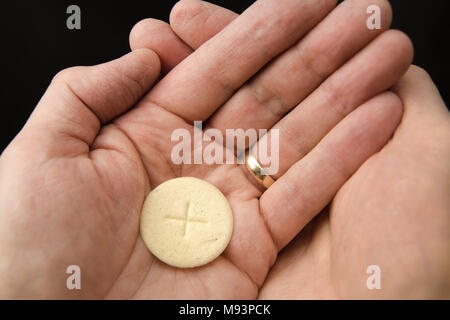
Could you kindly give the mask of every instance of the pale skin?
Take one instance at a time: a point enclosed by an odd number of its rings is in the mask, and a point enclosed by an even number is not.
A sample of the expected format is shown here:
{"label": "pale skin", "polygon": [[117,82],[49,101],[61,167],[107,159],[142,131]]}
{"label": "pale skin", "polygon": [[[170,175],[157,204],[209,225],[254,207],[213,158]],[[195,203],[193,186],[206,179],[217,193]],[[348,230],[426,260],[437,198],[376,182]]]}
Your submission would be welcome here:
{"label": "pale skin", "polygon": [[[259,1],[241,16],[209,4],[192,0],[179,2],[171,14],[171,26],[155,20],[144,20],[133,29],[130,38],[132,53],[101,66],[71,68],[57,75],[21,132],[0,156],[0,298],[161,298],[272,299],[295,298],[450,298],[450,116],[431,79],[418,67],[409,67],[413,51],[408,37],[397,31],[387,31],[392,13],[386,1],[346,1],[334,10],[335,1]],[[233,237],[226,251],[212,263],[195,269],[177,269],[166,265],[151,255],[139,235],[139,213],[146,195],[165,180],[182,176],[194,176],[214,183],[225,195],[232,206],[235,221]],[[170,159],[172,130],[179,128],[192,129],[193,120],[203,120],[208,128],[280,128],[280,169],[276,183],[264,192],[240,165],[174,165]],[[376,2],[383,10],[383,30],[365,29],[365,7]],[[66,289],[66,267],[75,264],[82,269],[82,291]],[[366,289],[366,267],[375,264],[382,269],[382,290]]]}

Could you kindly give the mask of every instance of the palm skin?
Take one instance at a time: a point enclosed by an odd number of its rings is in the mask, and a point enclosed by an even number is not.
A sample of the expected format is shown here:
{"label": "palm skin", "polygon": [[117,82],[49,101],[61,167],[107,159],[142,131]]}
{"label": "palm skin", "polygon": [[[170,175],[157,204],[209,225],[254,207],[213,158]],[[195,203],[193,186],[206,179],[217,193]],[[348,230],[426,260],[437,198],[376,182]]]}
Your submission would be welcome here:
{"label": "palm skin", "polygon": [[[262,217],[266,206],[260,201],[261,191],[239,165],[218,165],[174,166],[170,158],[173,143],[169,141],[172,131],[180,128],[193,129],[186,120],[170,111],[171,105],[153,103],[152,98],[145,98],[132,110],[116,119],[120,111],[106,117],[104,111],[89,112],[88,108],[96,105],[99,86],[95,82],[71,81],[71,74],[63,74],[54,81],[56,86],[70,89],[69,99],[65,94],[56,101],[82,102],[86,104],[75,118],[57,113],[58,124],[62,120],[70,130],[51,138],[47,137],[47,128],[53,134],[52,122],[43,122],[44,107],[38,107],[36,114],[7,150],[2,155],[0,165],[0,202],[1,206],[0,225],[0,280],[2,297],[113,298],[256,298],[279,249],[268,230],[267,223]],[[225,253],[212,263],[196,269],[175,269],[160,262],[148,251],[139,235],[139,216],[142,203],[150,190],[165,180],[181,176],[194,176],[212,182],[225,194],[233,209],[235,223],[233,237]],[[331,227],[345,230],[338,222],[346,219],[349,212],[359,213],[358,203],[354,203],[348,212],[339,207],[339,203],[349,205],[344,196],[352,187],[360,193],[366,189],[357,187],[357,178],[380,154],[369,160],[337,195],[331,213]],[[260,297],[279,297],[280,288],[286,288],[285,281],[292,282],[292,274],[277,277],[276,272],[288,272],[296,267],[296,263],[285,263],[289,248],[281,256],[263,287]],[[137,76],[118,97],[121,105],[132,106],[151,86],[157,75],[143,85]],[[340,286],[331,280],[321,282],[320,293],[327,297],[354,296],[360,294],[350,288],[344,273],[338,273],[345,285]],[[302,263],[309,262],[309,257],[328,257],[332,250],[323,245],[320,230],[326,230],[326,218],[320,217],[324,221],[314,230],[312,238],[320,249],[313,250]],[[82,273],[82,290],[69,291],[66,287],[66,267],[74,264],[80,266]],[[301,274],[310,282],[311,275],[321,270],[309,264]],[[292,289],[282,291],[293,296],[318,296],[305,294]],[[368,190],[365,199],[377,199],[375,191]],[[160,95],[175,96],[177,90],[160,91]],[[114,95],[115,88],[110,88],[104,96]],[[339,266],[340,257],[330,266]],[[98,134],[100,123],[107,123]],[[48,104],[49,99],[44,97],[42,105]],[[355,260],[355,267],[359,273],[359,262]],[[391,132],[393,128],[379,130]],[[128,82],[125,77],[118,82]]]}
{"label": "palm skin", "polygon": [[[450,119],[447,109],[427,74],[419,68],[413,66],[395,89],[404,102],[405,114],[393,138],[381,151],[370,158],[339,191],[328,209],[315,219],[281,254],[263,287],[260,298],[285,298],[308,299],[321,298],[334,299],[338,298],[429,299],[449,298],[450,290],[450,231],[450,201],[448,196],[450,176],[449,168],[450,158]],[[366,281],[369,276],[365,270],[372,265],[378,265],[381,270],[381,290],[367,290]]]}
{"label": "palm skin", "polygon": [[[192,132],[194,128],[186,124],[184,120],[165,111],[159,107],[152,105],[141,110],[137,109],[116,122],[138,146],[143,145],[152,147],[139,150],[145,169],[142,175],[147,177],[151,186],[157,185],[169,179],[186,176],[193,176],[209,181],[219,188],[227,198],[233,210],[234,220],[234,231],[232,239],[225,253],[211,264],[196,269],[179,269],[171,267],[154,258],[143,243],[141,238],[135,233],[129,236],[138,239],[126,268],[109,297],[126,297],[132,289],[136,298],[256,298],[258,288],[276,257],[276,251],[259,213],[259,198],[262,192],[256,187],[240,165],[174,165],[170,159],[173,143],[167,140],[174,128],[186,128]],[[130,283],[129,274],[133,275],[136,288],[128,287]],[[121,280],[127,283],[126,293],[121,292]],[[141,122],[143,118],[156,120],[149,125],[149,121]],[[150,189],[146,182],[144,195]],[[148,111],[148,116],[142,113]],[[224,148],[224,152],[231,152]]]}
{"label": "palm skin", "polygon": [[[280,253],[259,294],[259,298],[334,298],[449,298],[449,272],[449,218],[450,207],[448,194],[450,177],[448,167],[450,159],[449,140],[449,115],[444,103],[428,75],[419,68],[413,66],[395,90],[402,100],[406,113],[391,142],[361,166],[349,181],[340,189],[330,205],[298,235],[292,243]],[[200,5],[195,1],[185,1],[180,10],[172,14],[171,24],[178,36],[195,48],[205,40],[201,35],[209,20],[214,20],[216,24],[215,31],[235,18],[236,14],[219,7]],[[382,290],[370,290],[366,287],[367,267],[375,264],[381,268]],[[141,40],[136,36],[137,47],[152,43],[140,33]],[[202,25],[203,29],[197,28],[195,24]]]}
{"label": "palm skin", "polygon": [[[24,146],[2,154],[2,165],[10,158],[37,159],[31,163],[14,161],[14,167],[1,175],[14,174],[14,183],[0,194],[22,199],[9,212],[18,212],[22,215],[2,216],[2,227],[8,222],[8,230],[2,229],[2,253],[9,248],[21,248],[6,265],[2,260],[3,284],[19,279],[34,298],[38,287],[40,297],[71,297],[88,292],[87,298],[130,298],[175,297],[245,298],[257,296],[257,287],[249,276],[265,275],[276,253],[258,212],[258,199],[261,194],[239,166],[188,166],[175,169],[170,160],[171,145],[154,137],[169,137],[168,128],[186,127],[182,120],[156,107],[137,109],[102,129],[89,156],[83,155],[68,159],[55,159],[50,163],[39,162],[39,154],[23,135],[15,142]],[[261,297],[331,298],[342,297],[360,297],[370,294],[406,297],[410,287],[430,276],[429,292],[413,292],[413,296],[448,294],[447,260],[433,255],[448,251],[448,234],[443,226],[448,218],[448,201],[444,187],[449,178],[439,174],[447,168],[437,166],[433,156],[448,156],[448,149],[434,148],[444,146],[449,124],[444,112],[437,113],[438,118],[420,120],[425,129],[431,123],[444,123],[430,133],[430,138],[410,148],[412,134],[423,132],[405,120],[392,141],[380,152],[367,161],[338,193],[328,213],[322,213],[282,254],[262,290]],[[139,215],[142,202],[151,185],[179,176],[195,176],[211,181],[223,191],[232,206],[236,221],[233,239],[225,255],[205,267],[183,270],[173,268],[156,260],[145,247],[138,233]],[[65,267],[75,263],[88,272],[83,277],[84,290],[69,292],[65,289]],[[383,290],[379,293],[365,289],[365,267],[377,263],[383,271]],[[245,250],[248,243],[261,245],[255,250],[266,264],[262,264]],[[164,124],[140,125],[145,113],[156,112],[150,118]],[[55,148],[78,149],[80,144],[66,144]],[[250,269],[241,269],[234,264],[233,259],[239,260]],[[137,145],[152,146],[143,150],[137,150],[127,136]],[[35,259],[33,265],[19,260],[31,256]],[[50,260],[48,270],[34,268]],[[411,190],[409,179],[422,182]],[[19,296],[27,297],[28,291],[22,291]],[[431,270],[418,275],[416,270]],[[162,155],[154,159],[145,155]],[[11,271],[10,266],[22,266]],[[15,291],[11,287],[5,296]],[[428,218],[432,214],[437,222]],[[434,247],[435,242],[444,247]]]}
{"label": "palm skin", "polygon": [[[259,197],[261,193],[239,165],[197,166],[174,166],[170,158],[172,146],[170,139],[173,130],[181,128],[193,129],[186,120],[163,108],[172,104],[154,104],[147,95],[134,109],[117,118],[135,104],[152,87],[159,75],[159,61],[155,54],[146,50],[141,50],[104,66],[68,69],[56,77],[23,130],[2,154],[0,165],[0,213],[0,269],[1,297],[20,298],[254,298],[276,256],[277,250],[259,212]],[[182,270],[173,268],[161,263],[151,255],[139,236],[139,219],[141,207],[145,197],[152,188],[169,179],[184,176],[194,176],[212,182],[224,193],[232,206],[234,217],[234,232],[230,243],[224,254],[212,263],[200,268]],[[79,265],[82,273],[82,290],[68,290],[66,286],[66,268],[71,265]],[[180,87],[165,88],[159,94],[166,98],[179,95]],[[325,1],[318,6],[306,3],[321,14],[325,14],[333,1]],[[265,30],[281,34],[276,37],[262,37],[283,43],[284,35],[278,31]],[[291,34],[296,25],[285,26],[280,18],[280,27]],[[199,98],[193,103],[210,105],[209,100]],[[285,11],[295,17],[288,6]],[[263,8],[270,15],[274,10]],[[293,12],[297,15],[302,12],[297,9]],[[205,89],[200,85],[196,91]]]}
{"label": "palm skin", "polygon": [[[239,165],[221,165],[175,166],[170,159],[171,148],[170,135],[175,128],[189,128],[183,120],[154,105],[144,104],[104,128],[94,142],[90,152],[67,158],[58,158],[41,163],[41,153],[28,143],[26,135],[19,136],[15,142],[16,148],[7,149],[2,156],[2,178],[10,184],[2,184],[2,204],[8,203],[6,197],[21,199],[1,209],[10,214],[1,216],[2,250],[20,250],[21,254],[12,254],[12,260],[2,260],[1,283],[22,284],[24,288],[17,297],[150,298],[255,298],[258,286],[252,281],[262,281],[275,258],[276,252],[265,229],[258,212],[258,198],[261,192],[250,181]],[[235,219],[234,235],[226,253],[212,263],[200,268],[182,270],[171,267],[155,259],[143,243],[139,233],[139,219],[142,202],[152,187],[170,179],[183,176],[193,176],[213,182],[226,196],[232,206]],[[70,292],[65,287],[66,267],[74,264],[81,267],[83,290]],[[80,141],[68,140],[52,147],[59,149],[79,150],[83,148]],[[3,296],[14,296],[16,288],[3,286]],[[34,159],[31,161],[17,161],[17,159]],[[252,255],[247,254],[251,245]],[[137,149],[135,145],[145,147]],[[33,258],[33,263],[26,262]]]}

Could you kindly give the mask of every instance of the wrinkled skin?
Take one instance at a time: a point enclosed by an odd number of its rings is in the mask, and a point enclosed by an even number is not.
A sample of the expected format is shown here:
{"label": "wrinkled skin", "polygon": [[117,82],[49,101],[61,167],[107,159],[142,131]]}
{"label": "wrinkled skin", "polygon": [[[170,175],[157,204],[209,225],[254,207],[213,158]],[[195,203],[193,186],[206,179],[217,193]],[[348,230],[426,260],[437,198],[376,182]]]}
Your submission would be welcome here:
{"label": "wrinkled skin", "polygon": [[[316,74],[329,80],[308,81],[311,87],[274,76],[287,62],[294,49],[279,57],[279,53],[292,46],[310,29],[320,30],[299,41],[321,52],[311,44],[329,42],[318,21],[340,21],[343,28],[351,28],[352,21],[343,17],[354,12],[344,5],[325,18],[334,5],[333,1],[266,2],[257,4],[229,25],[236,15],[221,8],[194,1],[181,1],[172,12],[171,27],[146,19],[132,31],[130,42],[134,52],[115,61],[99,66],[68,69],[57,75],[24,128],[0,157],[0,296],[10,298],[281,298],[447,297],[449,292],[449,200],[450,120],[444,104],[427,76],[414,66],[403,76],[411,60],[412,49],[406,37],[399,32],[384,32],[387,26],[377,34],[378,48],[391,51],[383,64],[373,60],[376,52],[369,39],[355,35],[340,39],[336,48],[354,48],[331,62],[318,56],[317,65],[294,65],[292,74]],[[165,265],[150,254],[139,235],[139,214],[146,195],[161,182],[180,176],[195,176],[211,182],[223,192],[232,206],[235,222],[233,236],[228,249],[212,263],[195,269],[178,269]],[[192,130],[192,120],[205,120],[208,126],[220,129],[246,127],[249,117],[261,128],[279,126],[282,140],[280,151],[281,170],[274,185],[264,193],[240,165],[174,165],[169,157],[174,143],[169,139],[173,130],[179,128]],[[232,106],[252,105],[248,92],[262,84],[269,84],[282,94],[304,92],[287,103],[287,108],[307,111],[313,104],[320,116],[303,111],[295,113],[274,112],[270,121]],[[380,265],[382,272],[382,290],[369,291],[366,287],[366,267],[373,264]],[[82,273],[82,290],[69,291],[66,287],[66,267],[74,264],[80,266]],[[314,123],[301,140],[289,124]],[[320,109],[317,105],[322,101],[340,101],[341,109]],[[258,28],[262,37],[248,38],[243,26]],[[266,16],[275,11],[281,18],[265,28]],[[355,79],[350,78],[363,63],[370,72]],[[165,39],[147,38],[147,29],[165,35]],[[309,28],[282,21],[310,20]],[[261,98],[259,108],[271,108],[267,99]],[[394,94],[383,92],[399,81]],[[342,88],[334,85],[343,79],[349,79]],[[167,76],[155,85],[161,71]],[[298,140],[303,142],[296,148],[289,148]],[[223,51],[244,46],[247,50]],[[380,5],[388,11],[388,5],[380,0]],[[278,61],[261,70],[272,59]],[[259,70],[251,84],[246,82]],[[345,92],[348,87],[359,93]]]}
{"label": "wrinkled skin", "polygon": [[[261,292],[261,298],[332,298],[431,299],[448,299],[450,295],[450,166],[450,118],[446,107],[428,75],[420,68],[412,67],[395,89],[404,102],[405,112],[403,119],[393,138],[381,151],[370,158],[338,192],[329,209],[314,220],[289,246],[280,256]],[[381,290],[366,290],[366,267],[377,264],[381,270]]]}

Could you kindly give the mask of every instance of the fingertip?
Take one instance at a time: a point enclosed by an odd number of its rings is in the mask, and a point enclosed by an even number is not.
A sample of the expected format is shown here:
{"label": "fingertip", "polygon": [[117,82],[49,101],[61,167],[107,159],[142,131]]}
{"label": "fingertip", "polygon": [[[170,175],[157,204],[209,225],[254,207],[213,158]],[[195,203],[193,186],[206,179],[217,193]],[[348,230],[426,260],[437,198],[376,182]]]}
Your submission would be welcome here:
{"label": "fingertip", "polygon": [[367,4],[368,7],[374,5],[379,7],[380,8],[381,18],[381,29],[384,30],[388,30],[391,25],[393,17],[393,11],[392,6],[388,0],[366,0]]}
{"label": "fingertip", "polygon": [[179,0],[173,7],[170,13],[169,20],[171,25],[174,24],[182,24],[186,19],[202,10],[202,6],[203,2],[199,0]]}
{"label": "fingertip", "polygon": [[[380,24],[381,24],[379,29],[369,30],[372,32],[379,33],[389,29],[392,22],[393,11],[391,6],[388,0],[348,0],[343,2],[339,5],[353,12],[365,21],[366,21],[369,16],[374,11],[370,10],[373,6],[378,7],[380,12]],[[363,27],[367,30],[366,26]]]}
{"label": "fingertip", "polygon": [[366,118],[366,124],[365,126],[369,132],[367,140],[367,144],[372,153],[377,152],[385,146],[393,136],[400,124],[403,116],[403,105],[401,100],[394,92],[387,91],[377,96],[367,103],[364,110],[362,110]]}
{"label": "fingertip", "polygon": [[384,115],[386,120],[392,123],[393,127],[396,128],[400,122],[403,114],[403,103],[398,95],[391,91],[387,91],[376,97],[377,101],[376,104],[381,111]]}
{"label": "fingertip", "polygon": [[398,95],[391,91],[386,91],[376,96],[362,105],[360,108],[361,109],[360,113],[365,113],[370,121],[374,120],[375,118],[380,119],[381,122],[387,122],[395,124],[399,123],[401,119],[403,111],[403,105],[401,100]]}
{"label": "fingertip", "polygon": [[220,6],[211,3],[198,0],[180,0],[173,8],[170,15],[170,25],[174,32],[186,43],[192,48],[195,49],[199,47],[205,42],[210,39],[234,20],[238,15],[232,11]]}
{"label": "fingertip", "polygon": [[157,53],[151,49],[145,48],[139,48],[127,54],[128,57],[132,57],[137,67],[137,70],[141,70],[141,72],[144,76],[148,76],[152,81],[156,81],[154,80],[159,77],[161,70],[161,62],[159,57]]}
{"label": "fingertip", "polygon": [[398,30],[390,30],[386,32],[385,31],[384,35],[390,43],[390,47],[393,52],[392,53],[397,55],[401,57],[404,65],[404,73],[408,69],[413,60],[414,56],[414,46],[409,36],[403,32]]}
{"label": "fingertip", "polygon": [[138,39],[140,39],[140,35],[142,34],[141,28],[142,30],[142,25],[146,19],[144,20],[142,20],[136,23],[132,28],[129,35],[129,45],[131,50],[135,50],[137,48],[136,44],[137,44]]}
{"label": "fingertip", "polygon": [[[174,29],[182,25],[186,19],[189,12],[191,10],[197,5],[199,1],[197,0],[179,0],[173,7],[171,11],[169,16],[169,20],[170,24]],[[194,5],[194,7],[191,6]]]}
{"label": "fingertip", "polygon": [[347,116],[338,126],[345,127],[347,132],[352,132],[349,136],[353,138],[348,140],[355,149],[358,144],[363,143],[366,147],[361,149],[368,154],[374,153],[384,146],[389,140],[399,125],[403,115],[403,107],[401,99],[394,92],[386,91],[374,97],[363,104],[358,108]]}
{"label": "fingertip", "polygon": [[382,18],[381,24],[382,22],[382,28],[386,30],[391,26],[393,18],[393,10],[392,6],[388,0],[377,0],[380,1],[379,6],[381,9],[382,15],[381,20]]}
{"label": "fingertip", "polygon": [[133,28],[130,33],[130,46],[132,50],[135,50],[145,48],[150,49],[157,53],[161,61],[162,69],[161,73],[166,74],[167,73],[188,56],[192,53],[191,48],[176,36],[169,24],[163,21],[149,18],[138,22]]}
{"label": "fingertip", "polygon": [[136,49],[148,47],[147,44],[147,39],[152,36],[156,34],[166,33],[167,29],[171,27],[166,22],[156,19],[150,18],[142,20],[135,24],[130,32],[129,38],[129,42],[131,50],[136,50]]}

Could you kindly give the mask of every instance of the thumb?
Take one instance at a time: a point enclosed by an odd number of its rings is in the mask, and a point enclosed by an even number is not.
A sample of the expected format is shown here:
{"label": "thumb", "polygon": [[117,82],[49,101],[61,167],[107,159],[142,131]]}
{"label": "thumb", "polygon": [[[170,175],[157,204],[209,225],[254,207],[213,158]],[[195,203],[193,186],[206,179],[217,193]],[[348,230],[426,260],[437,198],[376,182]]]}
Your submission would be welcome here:
{"label": "thumb", "polygon": [[415,118],[425,120],[432,121],[438,118],[446,119],[449,116],[447,108],[437,88],[426,71],[419,67],[412,65],[407,72],[399,82],[392,90],[402,99],[405,110],[404,118]]}
{"label": "thumb", "polygon": [[123,113],[136,104],[141,97],[148,91],[159,77],[160,69],[160,62],[156,53],[147,49],[138,49],[116,60],[99,65],[88,67],[73,67],[62,71],[55,76],[52,82],[19,135],[15,140],[25,140],[28,146],[39,145],[40,150],[45,149],[46,153],[55,156],[64,156],[87,151],[97,135],[102,125],[110,121]]}
{"label": "thumb", "polygon": [[404,108],[404,112],[402,121],[394,136],[393,142],[397,150],[401,151],[404,159],[408,158],[416,160],[421,166],[425,166],[425,170],[432,168],[439,168],[438,163],[444,164],[443,171],[448,171],[448,161],[437,161],[437,159],[450,159],[450,114],[437,88],[426,71],[416,66],[411,66],[405,75],[393,89],[403,102]]}

